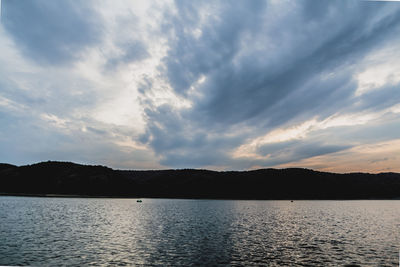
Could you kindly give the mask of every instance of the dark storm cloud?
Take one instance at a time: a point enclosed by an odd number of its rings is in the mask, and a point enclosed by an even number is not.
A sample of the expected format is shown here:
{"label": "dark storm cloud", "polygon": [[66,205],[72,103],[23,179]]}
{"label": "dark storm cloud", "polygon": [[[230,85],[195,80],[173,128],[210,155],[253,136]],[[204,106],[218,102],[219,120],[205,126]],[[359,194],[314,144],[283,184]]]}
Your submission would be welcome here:
{"label": "dark storm cloud", "polygon": [[[224,164],[235,162],[226,153],[251,138],[265,134],[273,128],[313,118],[324,119],[334,114],[349,110],[359,101],[365,107],[369,106],[378,109],[389,106],[393,103],[387,89],[377,94],[380,100],[367,97],[358,99],[355,95],[357,84],[353,77],[358,65],[365,55],[396,39],[399,33],[400,17],[399,6],[395,3],[349,1],[296,1],[278,5],[263,1],[240,1],[202,2],[176,1],[177,14],[167,14],[164,28],[170,40],[168,54],[163,60],[163,69],[166,79],[177,94],[193,102],[192,108],[180,110],[164,106],[160,107],[152,106],[146,111],[148,126],[146,136],[141,140],[148,140],[153,149],[163,156],[165,162],[174,167],[191,158],[191,166],[201,166],[205,164]],[[318,143],[307,143],[306,147],[298,147],[288,155],[288,160],[298,160],[300,154],[309,157],[338,151],[349,146],[333,145],[328,143],[322,145]],[[250,130],[246,135],[234,131],[241,128]],[[201,85],[196,84],[203,75],[206,79]],[[191,87],[197,87],[195,95],[190,93]],[[230,134],[230,139],[218,138]],[[180,153],[170,153],[178,148]]]}
{"label": "dark storm cloud", "polygon": [[69,62],[77,57],[82,50],[88,46],[93,44],[101,38],[101,31],[99,27],[100,18],[93,7],[93,2],[86,0],[76,0],[72,1],[66,0],[53,1],[41,0],[29,0],[25,1],[7,0],[2,0],[2,22],[6,29],[26,56],[40,63],[51,64],[60,64]]}

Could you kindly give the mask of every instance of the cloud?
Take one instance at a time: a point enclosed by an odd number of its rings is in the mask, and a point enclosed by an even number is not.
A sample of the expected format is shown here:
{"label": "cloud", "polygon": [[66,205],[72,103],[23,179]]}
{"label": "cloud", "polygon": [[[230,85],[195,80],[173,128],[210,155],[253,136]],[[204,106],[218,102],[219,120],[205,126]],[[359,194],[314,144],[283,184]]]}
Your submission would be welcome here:
{"label": "cloud", "polygon": [[330,171],[343,173],[354,172],[359,172],[359,171],[375,173],[380,172],[399,172],[400,170],[397,163],[399,159],[400,145],[400,139],[394,139],[389,141],[366,144],[361,144],[343,152],[333,153],[294,162],[279,165],[280,168],[293,167],[305,167],[313,169],[318,169],[322,171]]}
{"label": "cloud", "polygon": [[[154,104],[146,110],[147,122],[147,137],[141,140],[152,140],[147,143],[163,158],[163,162],[171,166],[180,166],[182,162],[189,162],[189,166],[197,167],[206,164],[238,166],[237,160],[229,156],[232,150],[251,139],[265,134],[274,129],[314,118],[321,121],[333,115],[370,109],[378,111],[395,104],[398,98],[395,87],[383,89],[364,96],[356,97],[358,84],[354,76],[363,67],[362,62],[367,55],[392,42],[399,42],[398,38],[400,18],[399,6],[395,4],[351,1],[332,1],[320,5],[310,1],[290,3],[284,2],[245,1],[205,3],[178,2],[174,11],[166,14],[164,27],[169,40],[169,49],[160,66],[162,78],[168,83],[175,94],[190,101],[191,107],[179,109],[172,106]],[[285,160],[295,161],[300,159],[299,154],[309,157],[348,149],[351,145],[313,143],[306,140],[304,148],[286,144],[290,152]],[[282,159],[260,162],[265,166],[278,164]]]}
{"label": "cloud", "polygon": [[146,49],[142,43],[138,41],[133,41],[135,42],[125,43],[121,44],[119,47],[121,51],[119,55],[112,57],[108,59],[105,68],[108,70],[112,70],[121,64],[126,63],[124,64],[142,60],[148,57],[150,55],[149,54]]}
{"label": "cloud", "polygon": [[[109,25],[114,17],[108,18],[99,13],[95,3],[90,1],[62,1],[55,3],[44,1],[28,1],[24,3],[13,1],[3,1],[3,23],[0,28],[0,47],[2,51],[0,55],[0,119],[3,126],[0,130],[0,158],[2,162],[12,162],[16,164],[26,164],[50,159],[73,161],[84,163],[107,165],[116,168],[162,168],[153,152],[131,140],[137,137],[141,122],[141,117],[135,113],[135,93],[130,84],[123,79],[131,75],[130,70],[124,70],[123,65],[131,63],[134,59],[135,36],[128,36],[114,40],[104,33],[103,23]],[[104,63],[112,59],[121,67],[112,71],[104,71]],[[19,21],[18,16],[24,17],[27,12],[26,18]],[[109,52],[116,47],[118,53]],[[132,124],[126,125],[128,120]],[[119,120],[114,120],[117,115]]]}
{"label": "cloud", "polygon": [[[305,164],[323,169],[330,164],[317,159],[345,161],[349,155],[359,155],[364,147],[381,142],[393,143],[398,136],[400,91],[397,68],[400,64],[397,49],[400,42],[400,7],[395,3],[356,1],[156,1],[150,3],[141,1],[47,1],[41,0],[19,1],[3,0],[3,23],[0,29],[0,120],[4,126],[0,130],[0,157],[5,161],[17,163],[53,159],[67,160],[109,165],[120,168],[183,168],[244,169]],[[388,164],[394,159],[381,153],[367,158],[368,162]]]}
{"label": "cloud", "polygon": [[[201,75],[206,75],[216,69],[223,67],[231,62],[233,56],[235,56],[239,48],[241,34],[244,30],[249,29],[254,32],[257,31],[260,20],[266,5],[266,1],[238,2],[216,2],[216,6],[205,2],[193,3],[182,1],[176,1],[177,15],[169,14],[166,17],[166,21],[164,27],[169,30],[171,40],[169,54],[164,60],[165,70],[168,80],[175,91],[179,94],[185,95],[193,83],[199,79]],[[241,18],[239,21],[237,17]]]}
{"label": "cloud", "polygon": [[97,13],[92,2],[88,0],[79,0],[75,1],[61,0],[56,2],[40,0],[22,1],[2,0],[2,22],[5,28],[25,56],[41,63],[55,65],[67,63],[80,57],[84,50],[97,42],[101,39],[102,35],[100,24],[101,18]]}
{"label": "cloud", "polygon": [[68,117],[59,117],[53,114],[43,114],[39,117],[34,114],[15,114],[3,113],[0,108],[0,124],[7,126],[0,129],[0,158],[2,161],[9,162],[20,165],[49,160],[72,161],[85,164],[97,164],[110,166],[114,168],[131,169],[147,169],[162,168],[162,166],[155,161],[156,156],[152,152],[145,148],[138,146],[134,146],[135,142],[126,142],[126,137],[132,134],[132,129],[125,127],[118,127],[98,122],[88,118],[82,118],[78,121]]}
{"label": "cloud", "polygon": [[346,150],[352,147],[351,145],[335,144],[329,144],[330,139],[324,142],[312,140],[292,140],[290,141],[270,144],[266,144],[258,148],[258,154],[269,157],[266,159],[264,164],[277,165],[290,162],[295,162],[300,160],[305,159],[337,152],[341,151]]}
{"label": "cloud", "polygon": [[142,23],[137,15],[133,11],[126,7],[121,10],[117,9],[113,11],[107,10],[109,9],[103,11],[105,17],[112,21],[114,23],[109,23],[104,26],[105,37],[106,41],[102,48],[102,52],[105,58],[105,72],[115,71],[115,69],[122,66],[126,68],[126,64],[138,62],[148,58],[151,56],[148,45],[147,28],[149,26],[141,26],[145,29],[139,29]]}
{"label": "cloud", "polygon": [[[308,31],[307,24],[299,14],[296,19],[288,19],[285,25],[279,24],[279,30],[284,33],[275,34],[274,27],[265,29],[261,28],[253,38],[264,42],[264,35],[269,35],[273,42],[283,44],[283,48],[275,49],[269,49],[267,43],[265,48],[255,54],[245,55],[235,61],[228,58],[224,61],[224,67],[216,69],[208,76],[202,88],[204,98],[197,102],[196,112],[205,115],[208,123],[234,124],[255,119],[258,122],[263,121],[262,117],[267,118],[266,126],[281,124],[296,116],[313,110],[316,105],[328,102],[335,105],[334,109],[338,110],[342,104],[347,104],[356,89],[356,85],[351,79],[351,67],[372,47],[382,41],[387,41],[385,36],[389,31],[389,25],[398,32],[398,26],[399,18],[397,14],[385,18],[370,29],[366,29],[371,12],[375,11],[375,5],[365,7],[361,4],[360,8],[351,8],[347,11],[347,6],[337,7],[333,11],[336,16],[329,18],[323,17],[315,31]],[[319,35],[322,27],[327,27],[331,29],[330,35]],[[359,11],[357,16],[349,16],[355,9]],[[287,17],[298,14],[294,11],[288,13]],[[268,57],[280,59],[271,62]],[[229,39],[227,45],[235,46]],[[336,23],[343,18],[344,23]],[[201,60],[200,56],[193,61]],[[284,45],[287,41],[291,45]],[[333,25],[333,19],[337,26]],[[289,40],[286,35],[291,36]]]}

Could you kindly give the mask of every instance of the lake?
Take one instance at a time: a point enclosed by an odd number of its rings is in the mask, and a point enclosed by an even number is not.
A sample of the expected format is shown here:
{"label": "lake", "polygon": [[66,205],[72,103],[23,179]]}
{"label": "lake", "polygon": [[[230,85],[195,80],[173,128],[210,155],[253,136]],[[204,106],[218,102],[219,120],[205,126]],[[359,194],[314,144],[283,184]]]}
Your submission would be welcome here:
{"label": "lake", "polygon": [[250,266],[399,266],[400,230],[400,201],[371,200],[357,201],[267,201],[157,199],[143,199],[143,203],[137,203],[135,199],[11,197],[2,196],[0,200],[0,265],[67,265],[71,266],[92,265],[133,265],[156,266],[166,265],[181,266],[195,265]]}

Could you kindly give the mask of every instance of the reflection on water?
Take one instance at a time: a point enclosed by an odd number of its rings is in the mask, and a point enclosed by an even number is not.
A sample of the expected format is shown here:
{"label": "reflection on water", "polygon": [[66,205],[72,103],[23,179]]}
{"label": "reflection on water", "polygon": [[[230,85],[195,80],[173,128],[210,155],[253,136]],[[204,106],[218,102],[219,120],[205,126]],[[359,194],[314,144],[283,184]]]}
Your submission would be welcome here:
{"label": "reflection on water", "polygon": [[400,215],[400,201],[294,201],[253,201],[144,199],[142,204],[129,199],[80,199],[58,198],[0,197],[0,265],[185,265],[257,265],[280,266],[306,265],[329,266],[347,265],[398,266]]}

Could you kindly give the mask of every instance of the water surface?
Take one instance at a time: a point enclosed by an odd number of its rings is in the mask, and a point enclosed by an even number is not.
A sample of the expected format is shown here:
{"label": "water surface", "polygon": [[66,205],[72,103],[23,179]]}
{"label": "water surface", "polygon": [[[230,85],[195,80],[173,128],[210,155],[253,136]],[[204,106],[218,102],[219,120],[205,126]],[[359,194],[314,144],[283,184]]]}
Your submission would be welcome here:
{"label": "water surface", "polygon": [[343,266],[353,264],[363,266],[398,266],[399,260],[400,201],[293,201],[259,201],[144,199],[141,204],[132,199],[41,198],[31,197],[0,197],[0,265],[145,265],[149,266],[160,265],[186,266],[190,265],[285,266]]}

